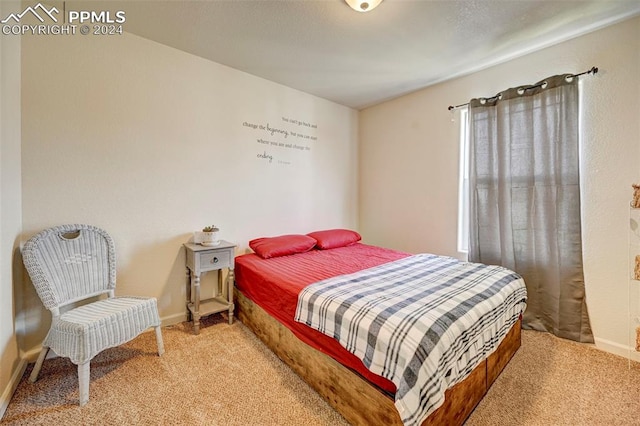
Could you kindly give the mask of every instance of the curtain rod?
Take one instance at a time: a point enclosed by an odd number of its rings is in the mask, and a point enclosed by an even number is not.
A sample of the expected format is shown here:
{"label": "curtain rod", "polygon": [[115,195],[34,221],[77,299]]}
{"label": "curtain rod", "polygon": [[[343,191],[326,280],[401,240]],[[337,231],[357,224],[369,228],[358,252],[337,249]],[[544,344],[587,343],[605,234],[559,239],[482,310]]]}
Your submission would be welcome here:
{"label": "curtain rod", "polygon": [[[569,76],[573,78],[576,77],[587,74],[592,74],[590,73],[596,74],[598,71],[598,67],[593,66],[595,67],[593,67],[587,71],[581,73],[575,74],[570,74]],[[455,109],[469,105],[469,103],[459,104],[461,105],[449,106],[447,110],[451,111]],[[535,86],[531,86],[523,88],[525,89],[530,89],[541,86],[539,85]],[[501,95],[499,93],[494,96],[486,99],[492,99],[496,98]]]}

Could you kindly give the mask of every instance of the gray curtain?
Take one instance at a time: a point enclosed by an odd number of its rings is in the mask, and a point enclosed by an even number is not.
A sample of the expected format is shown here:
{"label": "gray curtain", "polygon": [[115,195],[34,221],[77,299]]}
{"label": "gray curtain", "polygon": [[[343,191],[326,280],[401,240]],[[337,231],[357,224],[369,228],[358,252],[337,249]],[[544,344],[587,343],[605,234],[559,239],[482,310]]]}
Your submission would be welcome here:
{"label": "gray curtain", "polygon": [[501,265],[522,274],[528,290],[528,305],[523,317],[523,327],[550,332],[560,337],[582,342],[593,342],[585,298],[582,258],[579,171],[578,120],[579,93],[577,77],[560,75],[548,78],[525,89],[513,87],[490,99],[474,99],[469,102],[470,147],[470,228],[469,261]]}

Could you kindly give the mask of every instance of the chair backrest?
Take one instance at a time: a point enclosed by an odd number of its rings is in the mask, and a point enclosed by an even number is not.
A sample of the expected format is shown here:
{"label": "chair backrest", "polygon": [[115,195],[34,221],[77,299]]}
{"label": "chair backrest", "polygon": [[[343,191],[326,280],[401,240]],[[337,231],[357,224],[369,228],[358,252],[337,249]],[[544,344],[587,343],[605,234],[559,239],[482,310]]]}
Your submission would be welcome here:
{"label": "chair backrest", "polygon": [[115,289],[116,281],[116,269],[115,248],[112,238],[102,229],[90,225],[72,224],[58,226],[47,229],[35,235],[26,242],[22,251],[23,261],[40,298],[47,309],[56,311],[61,306]]}

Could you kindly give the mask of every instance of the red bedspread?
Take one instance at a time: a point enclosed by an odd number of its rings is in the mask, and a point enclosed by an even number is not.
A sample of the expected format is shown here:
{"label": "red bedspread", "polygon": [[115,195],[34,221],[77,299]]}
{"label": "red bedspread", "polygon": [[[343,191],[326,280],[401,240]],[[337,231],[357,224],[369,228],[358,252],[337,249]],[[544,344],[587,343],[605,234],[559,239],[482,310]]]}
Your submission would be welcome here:
{"label": "red bedspread", "polygon": [[396,391],[395,385],[390,381],[369,371],[357,357],[346,350],[335,340],[294,320],[299,292],[309,284],[338,275],[351,273],[403,258],[410,254],[358,243],[350,246],[326,250],[314,250],[304,253],[268,259],[263,259],[253,253],[239,256],[235,259],[236,287],[247,297],[292,331],[299,338],[307,344],[328,355],[386,391],[392,393]]}

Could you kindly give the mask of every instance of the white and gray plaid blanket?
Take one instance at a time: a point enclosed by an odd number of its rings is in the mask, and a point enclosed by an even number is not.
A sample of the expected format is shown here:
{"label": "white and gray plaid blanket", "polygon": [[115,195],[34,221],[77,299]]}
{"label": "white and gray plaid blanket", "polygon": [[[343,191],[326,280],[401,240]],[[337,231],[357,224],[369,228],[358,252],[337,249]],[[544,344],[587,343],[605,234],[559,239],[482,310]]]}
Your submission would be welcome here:
{"label": "white and gray plaid blanket", "polygon": [[339,341],[346,349],[360,358],[369,370],[392,381],[397,387],[395,404],[405,425],[419,425],[426,417],[443,403],[445,390],[465,379],[477,365],[496,349],[503,338],[525,309],[527,296],[524,282],[518,274],[503,267],[461,262],[456,259],[426,254],[419,254],[351,274],[334,277],[307,286],[299,295],[295,319]]}

